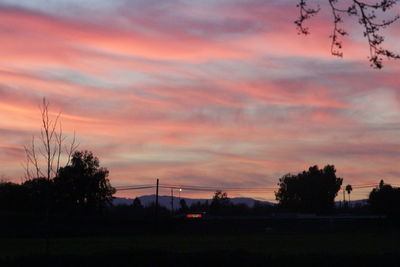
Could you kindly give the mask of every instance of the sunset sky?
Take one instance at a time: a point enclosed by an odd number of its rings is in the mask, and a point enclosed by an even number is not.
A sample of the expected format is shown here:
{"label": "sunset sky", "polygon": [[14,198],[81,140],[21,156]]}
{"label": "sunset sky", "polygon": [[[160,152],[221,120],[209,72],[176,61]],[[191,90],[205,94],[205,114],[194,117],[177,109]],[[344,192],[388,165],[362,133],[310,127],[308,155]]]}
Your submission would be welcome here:
{"label": "sunset sky", "polygon": [[[351,35],[344,39],[343,60],[330,55],[330,36],[332,28],[332,19],[324,1],[320,1],[321,13],[310,21],[311,36],[299,36],[293,22],[297,17],[296,0],[269,1],[265,0],[112,0],[0,0],[0,177],[19,183],[25,174],[21,165],[25,157],[23,148],[40,129],[40,115],[38,107],[43,97],[47,98],[55,115],[61,110],[64,132],[70,137],[75,129],[81,149],[91,150],[110,171],[110,180],[114,186],[154,183],[157,177],[164,183],[211,186],[276,187],[279,177],[289,172],[296,173],[315,165],[334,164],[346,184],[378,183],[381,178],[390,183],[400,183],[400,61],[386,61],[382,70],[370,69],[368,60],[369,50],[358,25],[350,21],[344,25]],[[398,23],[385,31],[387,48],[400,51],[400,33]],[[230,196],[247,196],[273,200],[273,193],[239,193]],[[184,192],[186,197],[209,197],[209,193]],[[124,196],[147,194],[153,191],[119,193]],[[365,192],[354,192],[354,198],[365,198]]]}

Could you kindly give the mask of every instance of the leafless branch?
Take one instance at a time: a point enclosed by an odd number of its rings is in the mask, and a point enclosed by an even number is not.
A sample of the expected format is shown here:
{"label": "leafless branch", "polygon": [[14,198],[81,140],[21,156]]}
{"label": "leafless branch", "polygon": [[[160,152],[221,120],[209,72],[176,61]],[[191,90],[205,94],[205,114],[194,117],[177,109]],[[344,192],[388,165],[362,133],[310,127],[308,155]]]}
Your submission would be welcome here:
{"label": "leafless branch", "polygon": [[[53,121],[49,112],[49,103],[44,97],[42,103],[40,106],[41,120],[40,141],[41,145],[37,148],[35,146],[35,139],[33,136],[30,146],[24,146],[26,157],[26,162],[23,166],[25,173],[25,177],[30,180],[34,177],[46,177],[49,181],[53,176],[57,176],[61,165],[61,161],[63,150],[63,146],[68,147],[65,151],[67,155],[67,165],[69,164],[71,156],[78,146],[76,143],[76,136],[75,131],[71,144],[68,146],[64,144],[66,139],[63,134],[63,130],[61,120],[61,113],[58,113]],[[41,170],[40,166],[42,166],[45,165],[45,175]],[[37,152],[40,154],[38,158]]]}
{"label": "leafless branch", "polygon": [[[333,18],[333,31],[330,37],[332,41],[331,44],[331,52],[333,56],[343,57],[341,37],[348,35],[347,31],[343,29],[340,25],[343,21],[343,15],[358,17],[358,22],[363,28],[363,34],[368,43],[370,52],[369,60],[373,68],[381,69],[383,66],[383,58],[392,59],[400,59],[400,55],[383,47],[384,37],[379,31],[389,26],[398,20],[400,16],[396,15],[387,20],[383,19],[379,20],[375,12],[380,12],[385,13],[394,7],[398,2],[398,0],[380,0],[373,3],[357,0],[349,0],[346,8],[338,8],[337,6],[340,0],[328,0]],[[307,8],[307,0],[299,0],[297,6],[300,12],[299,18],[295,22],[299,31],[299,34],[307,35],[309,32],[308,28],[304,26],[306,20],[310,19],[314,15],[319,12],[320,8]]]}
{"label": "leafless branch", "polygon": [[67,161],[66,165],[69,165],[72,155],[77,149],[79,146],[79,142],[77,145],[76,140],[76,133],[74,130],[73,138],[69,145],[70,146],[65,146],[65,150],[67,155]]}

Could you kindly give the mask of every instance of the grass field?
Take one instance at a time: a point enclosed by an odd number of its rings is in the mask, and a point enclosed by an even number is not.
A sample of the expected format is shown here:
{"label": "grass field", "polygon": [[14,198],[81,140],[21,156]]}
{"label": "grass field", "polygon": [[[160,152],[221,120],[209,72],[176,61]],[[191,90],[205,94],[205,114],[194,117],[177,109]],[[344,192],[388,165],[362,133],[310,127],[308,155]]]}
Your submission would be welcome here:
{"label": "grass field", "polygon": [[0,235],[0,266],[80,266],[202,266],[206,265],[235,266],[329,266],[347,265],[379,266],[397,264],[400,260],[400,230],[398,226],[387,224],[349,228],[338,228],[334,230],[317,230],[310,232],[294,232],[282,231],[266,232],[257,227],[257,232],[249,233],[235,233],[237,228],[233,227],[224,233],[220,231],[225,223],[214,225],[214,232],[190,232],[203,224],[193,224],[189,228],[173,233],[167,231],[157,234],[153,233],[151,226],[143,233],[138,233],[139,225],[135,227],[124,225],[100,228],[93,232],[81,233],[73,235],[67,234],[60,234],[58,238],[53,237],[48,239],[48,248],[46,252],[46,239],[19,233],[14,226],[14,231],[7,233],[7,228],[2,228],[3,235]]}
{"label": "grass field", "polygon": [[[400,231],[378,231],[370,232],[362,231],[353,233],[320,233],[298,234],[270,234],[266,233],[260,234],[226,234],[212,235],[192,234],[188,235],[178,234],[142,234],[126,236],[104,237],[88,237],[54,238],[49,239],[49,254],[60,255],[88,255],[96,253],[105,253],[113,251],[158,250],[172,252],[194,252],[223,250],[228,251],[244,251],[275,255],[288,255],[313,253],[322,254],[380,254],[387,253],[400,255]],[[39,255],[45,253],[45,240],[40,238],[12,238],[0,238],[0,257],[14,257],[30,255]]]}

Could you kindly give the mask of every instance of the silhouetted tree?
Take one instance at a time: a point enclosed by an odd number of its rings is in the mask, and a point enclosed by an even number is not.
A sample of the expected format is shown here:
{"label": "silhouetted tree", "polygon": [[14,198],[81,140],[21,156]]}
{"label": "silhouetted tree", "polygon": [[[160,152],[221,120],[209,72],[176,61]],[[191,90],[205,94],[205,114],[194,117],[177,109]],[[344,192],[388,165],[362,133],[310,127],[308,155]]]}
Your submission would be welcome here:
{"label": "silhouetted tree", "polygon": [[143,217],[144,215],[144,207],[141,202],[139,198],[137,197],[136,197],[133,202],[131,206],[132,208],[133,216],[137,218]]}
{"label": "silhouetted tree", "polygon": [[[341,25],[343,22],[343,16],[355,17],[357,22],[362,26],[364,36],[367,40],[369,47],[370,54],[369,59],[371,66],[378,69],[382,68],[382,63],[384,56],[388,59],[399,59],[400,55],[384,48],[383,46],[384,37],[379,31],[389,26],[399,19],[399,15],[395,14],[391,18],[384,13],[396,7],[398,0],[378,0],[374,1],[362,0],[350,0],[345,2],[337,0],[327,0],[331,10],[333,24],[331,37],[331,52],[333,56],[343,57],[341,38],[349,34]],[[300,34],[309,35],[309,29],[304,26],[305,22],[320,11],[319,6],[315,8],[310,8],[307,6],[308,0],[299,0],[297,5],[300,14],[298,18],[295,22]]]}
{"label": "silhouetted tree", "polygon": [[370,192],[368,202],[370,206],[373,211],[380,214],[395,215],[400,215],[400,188],[393,187],[389,184],[385,184],[383,180],[381,180],[378,187],[374,189]]}
{"label": "silhouetted tree", "polygon": [[136,197],[133,202],[132,205],[133,208],[136,209],[142,209],[143,207],[143,206],[139,198],[137,197]]}
{"label": "silhouetted tree", "polygon": [[345,189],[348,194],[348,198],[349,200],[348,201],[350,202],[350,194],[352,191],[353,190],[351,185],[349,183],[345,188]]}
{"label": "silhouetted tree", "polygon": [[210,205],[210,213],[213,214],[226,214],[227,210],[231,204],[230,200],[226,192],[222,192],[221,190],[217,190],[214,195]]}
{"label": "silhouetted tree", "polygon": [[58,173],[59,169],[61,166],[61,159],[64,152],[66,160],[65,166],[69,164],[72,154],[78,147],[76,143],[75,132],[70,143],[68,145],[66,141],[66,136],[64,136],[60,118],[61,112],[56,116],[51,116],[51,113],[49,109],[50,105],[46,98],[43,98],[42,104],[40,106],[41,122],[41,126],[39,140],[39,145],[36,144],[35,136],[32,136],[31,142],[28,146],[24,146],[26,158],[26,162],[24,166],[25,172],[25,177],[28,181],[34,178],[44,177],[49,180],[55,177]]}
{"label": "silhouetted tree", "polygon": [[185,199],[181,199],[180,202],[180,212],[184,213],[188,211],[189,208],[188,207],[186,203]]}
{"label": "silhouetted tree", "polygon": [[308,170],[296,175],[287,174],[278,180],[279,189],[275,194],[280,206],[286,209],[294,211],[319,212],[330,211],[334,206],[334,200],[342,184],[342,179],[336,177],[336,171],[334,165],[328,165],[321,169],[320,169],[315,165]]}
{"label": "silhouetted tree", "polygon": [[99,161],[97,157],[94,157],[92,153],[87,151],[76,151],[72,156],[70,165],[60,168],[58,176],[54,180],[57,192],[57,198],[60,205],[64,208],[86,212],[90,212],[99,211],[112,201],[112,195],[117,191],[111,185],[107,177],[108,177],[109,171],[105,168],[99,166]]}

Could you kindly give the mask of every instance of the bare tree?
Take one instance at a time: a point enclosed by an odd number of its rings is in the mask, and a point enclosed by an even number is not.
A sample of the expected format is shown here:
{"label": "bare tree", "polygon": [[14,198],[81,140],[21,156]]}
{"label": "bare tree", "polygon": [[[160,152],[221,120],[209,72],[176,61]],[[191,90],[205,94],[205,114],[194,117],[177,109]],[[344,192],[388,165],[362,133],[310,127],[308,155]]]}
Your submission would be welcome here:
{"label": "bare tree", "polygon": [[63,130],[61,120],[61,112],[54,116],[52,116],[49,110],[50,103],[44,98],[39,108],[41,113],[40,145],[36,146],[36,139],[34,135],[29,146],[24,146],[26,157],[26,161],[24,165],[25,173],[25,178],[29,180],[33,178],[44,177],[49,180],[53,177],[57,175],[60,168],[61,161],[64,153],[66,156],[66,165],[68,165],[73,152],[78,148],[79,144],[76,143],[76,136],[75,131],[72,140],[67,144],[67,137],[63,135]]}
{"label": "bare tree", "polygon": [[[25,172],[25,178],[27,179],[31,179],[34,177],[42,177],[44,176],[39,166],[39,162],[36,153],[35,140],[35,136],[32,136],[32,138],[30,146],[24,146],[24,148],[26,156],[26,162],[24,166]],[[34,170],[31,169],[34,168]]]}
{"label": "bare tree", "polygon": [[[370,54],[369,59],[371,67],[379,69],[383,67],[382,63],[384,58],[391,59],[400,59],[400,55],[383,47],[384,37],[379,31],[383,29],[397,21],[400,17],[397,13],[388,19],[378,17],[377,13],[384,13],[394,8],[399,0],[375,0],[375,2],[371,0],[327,0],[331,10],[333,22],[333,30],[330,36],[331,40],[331,52],[333,56],[343,57],[342,46],[342,42],[341,38],[349,34],[341,25],[344,15],[356,18],[358,23],[363,27],[363,36],[367,39]],[[295,22],[300,34],[309,35],[309,30],[304,24],[309,19],[320,11],[320,7],[312,8],[307,6],[307,0],[298,0],[299,16]],[[339,7],[339,3],[344,3],[342,7]]]}

